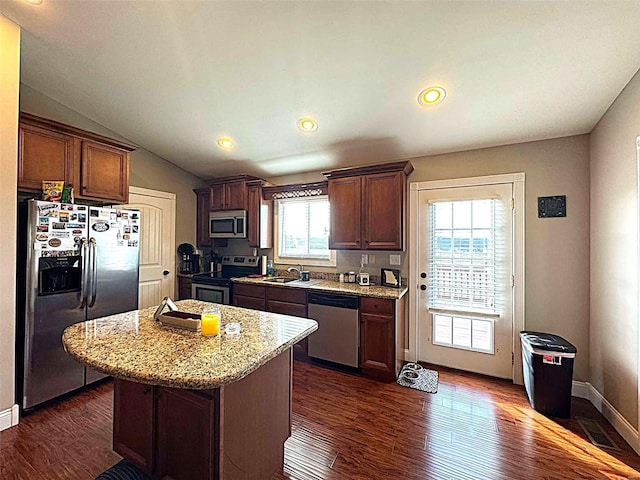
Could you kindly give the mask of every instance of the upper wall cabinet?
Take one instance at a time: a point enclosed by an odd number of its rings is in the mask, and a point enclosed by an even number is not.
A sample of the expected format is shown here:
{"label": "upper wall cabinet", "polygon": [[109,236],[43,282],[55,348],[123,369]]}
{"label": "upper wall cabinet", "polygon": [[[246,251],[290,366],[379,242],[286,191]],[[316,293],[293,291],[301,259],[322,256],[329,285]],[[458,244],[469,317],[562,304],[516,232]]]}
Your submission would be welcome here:
{"label": "upper wall cabinet", "polygon": [[264,200],[263,193],[264,180],[247,182],[248,219],[247,224],[248,242],[250,247],[259,248],[272,248],[273,244],[273,200]]}
{"label": "upper wall cabinet", "polygon": [[209,233],[209,213],[211,205],[211,187],[203,187],[205,188],[195,189],[197,199],[196,208],[197,208],[196,215],[196,242],[198,247],[211,247],[211,239]]}
{"label": "upper wall cabinet", "polygon": [[328,178],[329,199],[331,206],[329,249],[378,250],[404,250],[406,183],[407,175],[414,169],[410,162],[406,161],[343,169],[324,173]]}
{"label": "upper wall cabinet", "polygon": [[211,210],[215,211],[224,210],[247,210],[247,180],[256,180],[256,177],[251,177],[244,175],[221,178],[208,181],[211,188]]}
{"label": "upper wall cabinet", "polygon": [[25,192],[40,193],[43,180],[64,180],[66,186],[73,186],[75,198],[124,203],[128,202],[129,178],[129,155],[136,147],[100,135],[22,112],[20,117],[19,134],[18,178],[18,189]]}

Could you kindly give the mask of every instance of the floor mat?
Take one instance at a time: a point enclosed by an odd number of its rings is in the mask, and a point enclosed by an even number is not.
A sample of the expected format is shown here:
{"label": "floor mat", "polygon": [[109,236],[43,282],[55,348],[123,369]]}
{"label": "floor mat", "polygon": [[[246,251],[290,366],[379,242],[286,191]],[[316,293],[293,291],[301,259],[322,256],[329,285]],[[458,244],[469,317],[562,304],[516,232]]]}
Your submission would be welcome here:
{"label": "floor mat", "polygon": [[579,424],[585,432],[592,443],[599,447],[616,450],[620,450],[613,440],[606,434],[596,420],[579,417],[575,417]]}
{"label": "floor mat", "polygon": [[[415,363],[409,363],[403,366],[398,377],[397,382],[399,385],[423,391],[429,393],[437,393],[438,387],[438,372],[430,369],[426,369]],[[413,373],[418,375],[410,375]],[[409,378],[412,376],[417,378]]]}

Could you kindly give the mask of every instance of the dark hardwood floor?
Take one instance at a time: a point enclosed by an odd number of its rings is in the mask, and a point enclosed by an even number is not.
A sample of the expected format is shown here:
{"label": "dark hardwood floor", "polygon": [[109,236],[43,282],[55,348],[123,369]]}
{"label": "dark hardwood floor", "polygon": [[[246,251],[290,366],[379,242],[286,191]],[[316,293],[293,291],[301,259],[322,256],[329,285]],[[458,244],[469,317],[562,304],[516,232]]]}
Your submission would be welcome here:
{"label": "dark hardwood floor", "polygon": [[[573,398],[571,420],[548,419],[530,408],[522,388],[503,381],[439,368],[440,380],[438,394],[429,394],[392,384],[386,384],[296,361],[294,371],[293,432],[285,447],[285,467],[272,480],[359,479],[456,479],[549,479],[640,479],[640,459],[587,401]],[[121,458],[111,451],[112,385],[107,383],[24,417],[19,425],[0,433],[0,479],[41,479],[90,480]],[[618,451],[599,449],[587,440],[575,417],[595,418],[622,450]]]}

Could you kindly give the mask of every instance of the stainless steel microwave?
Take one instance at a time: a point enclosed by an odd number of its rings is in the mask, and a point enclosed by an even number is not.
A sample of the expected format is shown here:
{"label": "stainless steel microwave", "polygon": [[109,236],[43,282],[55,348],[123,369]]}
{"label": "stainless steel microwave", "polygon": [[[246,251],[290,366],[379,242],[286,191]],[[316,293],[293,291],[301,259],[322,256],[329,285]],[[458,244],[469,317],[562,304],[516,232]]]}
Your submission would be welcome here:
{"label": "stainless steel microwave", "polygon": [[210,212],[209,217],[209,230],[210,238],[247,238],[247,210],[233,210],[229,211]]}

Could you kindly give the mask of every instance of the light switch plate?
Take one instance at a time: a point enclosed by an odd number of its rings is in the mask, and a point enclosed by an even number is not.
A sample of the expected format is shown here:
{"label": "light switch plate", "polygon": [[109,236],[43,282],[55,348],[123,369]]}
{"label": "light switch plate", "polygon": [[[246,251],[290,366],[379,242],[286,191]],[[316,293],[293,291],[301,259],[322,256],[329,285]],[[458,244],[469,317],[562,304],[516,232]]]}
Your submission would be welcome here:
{"label": "light switch plate", "polygon": [[368,255],[366,254],[362,254],[361,257],[361,264],[363,265],[367,265],[368,263]]}
{"label": "light switch plate", "polygon": [[370,254],[368,255],[369,257],[369,263],[374,265],[376,260],[375,255]]}
{"label": "light switch plate", "polygon": [[389,257],[389,261],[390,265],[401,265],[401,256],[398,254],[390,254]]}

